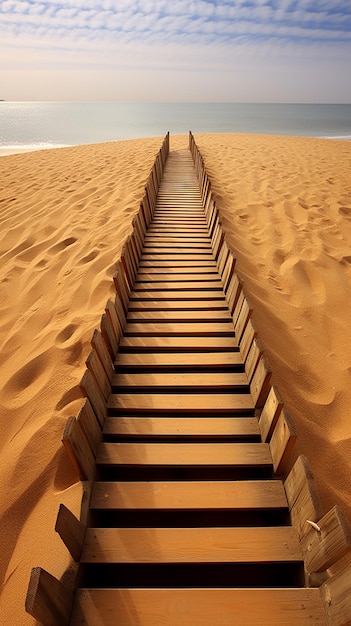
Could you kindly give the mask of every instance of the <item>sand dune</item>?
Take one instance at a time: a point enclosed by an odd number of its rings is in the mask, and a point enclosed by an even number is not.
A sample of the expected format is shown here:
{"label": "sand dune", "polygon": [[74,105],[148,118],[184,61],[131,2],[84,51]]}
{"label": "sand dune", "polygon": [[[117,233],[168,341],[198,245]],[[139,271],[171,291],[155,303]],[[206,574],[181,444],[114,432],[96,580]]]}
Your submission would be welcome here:
{"label": "sand dune", "polygon": [[[98,326],[103,309],[112,289],[114,267],[142,197],[144,184],[161,143],[161,137],[6,156],[0,160],[0,279],[1,473],[0,509],[3,546],[0,559],[2,587],[1,612],[5,624],[27,626],[35,623],[24,611],[24,600],[31,567],[38,564],[60,578],[70,562],[65,548],[53,529],[60,501],[78,515],[81,501],[81,484],[77,483],[60,441],[67,416],[77,415],[81,402],[78,384],[83,374],[93,329]],[[254,308],[254,321],[272,365],[274,379],[297,426],[299,447],[309,458],[325,508],[338,502],[351,519],[350,457],[351,423],[351,340],[349,331],[351,284],[351,144],[346,142],[296,138],[229,135],[196,135],[212,181],[229,241],[238,255],[237,267]],[[172,138],[171,148],[187,146],[186,136]]]}
{"label": "sand dune", "polygon": [[0,249],[1,261],[0,338],[1,422],[0,520],[2,544],[0,563],[2,588],[0,612],[6,625],[25,626],[34,622],[24,611],[24,600],[31,567],[39,564],[60,577],[69,563],[68,553],[53,530],[59,503],[63,502],[79,515],[81,487],[72,471],[60,441],[67,416],[78,414],[81,396],[78,386],[84,370],[93,329],[98,326],[106,302],[112,290],[112,275],[124,241],[131,229],[131,220],[138,210],[145,183],[162,139],[155,139],[128,141],[7,156],[0,159]]}
{"label": "sand dune", "polygon": [[227,236],[238,257],[237,267],[254,308],[254,321],[273,370],[273,382],[278,386],[297,427],[299,448],[309,459],[325,510],[338,502],[351,519],[351,419],[351,341],[349,304],[351,300],[351,143],[307,138],[279,137],[244,135],[197,135],[196,139],[213,183]]}

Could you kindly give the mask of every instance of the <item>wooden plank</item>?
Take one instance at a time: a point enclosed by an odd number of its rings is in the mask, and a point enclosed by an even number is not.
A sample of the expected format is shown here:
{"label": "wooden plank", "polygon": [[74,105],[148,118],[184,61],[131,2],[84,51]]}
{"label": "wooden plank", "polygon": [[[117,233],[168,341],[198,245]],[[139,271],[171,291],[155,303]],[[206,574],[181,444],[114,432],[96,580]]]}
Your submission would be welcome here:
{"label": "wooden plank", "polygon": [[199,418],[145,417],[110,417],[106,418],[104,426],[104,435],[127,436],[140,436],[144,437],[151,436],[191,436],[216,437],[225,436],[229,437],[256,436],[259,434],[257,419],[248,417],[223,418],[217,416],[214,418],[209,418],[203,417]]}
{"label": "wooden plank", "polygon": [[173,336],[161,337],[122,337],[120,344],[120,348],[126,351],[132,349],[139,352],[152,349],[159,352],[164,351],[169,352],[173,350],[188,350],[202,352],[209,350],[217,352],[220,350],[232,351],[236,346],[236,342],[235,337],[185,337],[179,337]]}
{"label": "wooden plank", "polygon": [[105,399],[95,379],[89,370],[86,370],[80,383],[80,388],[82,392],[85,397],[89,398],[91,405],[98,420],[102,427],[104,420],[106,413],[106,404]]}
{"label": "wooden plank", "polygon": [[[173,283],[196,282],[205,284],[210,283],[220,289],[221,286],[218,280],[218,276],[217,272],[209,272],[200,274],[198,273],[178,273],[167,274],[167,286],[173,287]],[[141,273],[140,270],[136,278],[135,287],[139,286],[139,283],[147,282],[152,283],[152,287],[160,283],[164,283],[165,279],[165,274],[159,273]]]}
{"label": "wooden plank", "polygon": [[261,408],[264,404],[267,398],[270,388],[270,381],[272,373],[268,366],[268,365],[264,356],[262,356],[259,361],[255,372],[250,385],[252,397],[255,404],[256,408]]}
{"label": "wooden plank", "polygon": [[[193,245],[190,249],[186,244],[177,246],[171,244],[166,247],[158,246],[145,246],[145,242],[144,244],[142,259],[153,257],[161,256],[166,258],[169,257],[173,258],[178,256],[182,258],[192,259],[198,256],[200,259],[213,258],[212,248],[211,248],[210,244],[203,244]],[[184,253],[184,249],[188,251]]]}
{"label": "wooden plank", "polygon": [[305,564],[307,571],[311,573],[322,572],[328,569],[351,550],[351,530],[347,519],[340,509],[335,505],[331,510],[320,519],[317,524],[317,528],[312,527],[303,540],[303,544],[305,559]]}
{"label": "wooden plank", "polygon": [[242,288],[241,284],[237,275],[235,271],[233,273],[228,286],[225,292],[229,310],[230,314],[233,314],[234,310],[236,307]]}
{"label": "wooden plank", "polygon": [[187,249],[190,247],[193,249],[211,249],[211,244],[208,237],[207,238],[201,237],[193,237],[184,241],[184,239],[180,237],[171,237],[165,236],[161,238],[160,236],[154,237],[147,235],[144,241],[144,250],[147,254],[148,248],[170,248],[173,250],[178,249]]}
{"label": "wooden plank", "polygon": [[235,337],[234,327],[231,321],[219,323],[206,321],[202,322],[165,322],[161,323],[145,322],[130,322],[125,326],[124,337],[145,337],[149,336],[158,337],[164,337],[168,336],[179,337]]}
{"label": "wooden plank", "polygon": [[166,281],[144,282],[136,281],[133,290],[136,292],[159,290],[182,290],[189,289],[193,291],[198,290],[214,290],[218,291],[222,289],[221,281],[215,280],[208,281],[208,280],[199,281],[187,277],[183,280],[179,281]]}
{"label": "wooden plank", "polygon": [[256,443],[217,443],[213,444],[199,443],[192,445],[175,443],[171,444],[139,443],[101,443],[98,452],[96,461],[98,465],[158,466],[214,466],[218,467],[229,466],[244,467],[253,466],[268,467],[272,465],[272,460],[268,444]]}
{"label": "wooden plank", "polygon": [[82,429],[87,439],[94,456],[96,456],[97,449],[102,437],[101,426],[97,419],[89,400],[87,398],[82,407],[77,418],[77,422]]}
{"label": "wooden plank", "polygon": [[351,596],[350,591],[351,569],[351,563],[344,563],[337,573],[333,575],[322,585],[320,590],[322,599],[328,616],[328,624],[333,625],[349,625],[351,621]]}
{"label": "wooden plank", "polygon": [[248,624],[250,626],[323,626],[327,623],[318,589],[269,589],[84,589],[78,590],[72,618],[71,626],[114,626],[118,623],[125,626],[166,626],[228,626]]}
{"label": "wooden plank", "polygon": [[231,563],[302,562],[302,554],[297,535],[292,527],[254,527],[216,528],[99,528],[87,528],[81,558],[81,563]]}
{"label": "wooden plank", "polygon": [[93,480],[95,475],[95,458],[86,438],[83,433],[77,421],[74,417],[70,417],[67,421],[62,438],[62,442],[73,466],[78,475],[81,480]]}
{"label": "wooden plank", "polygon": [[[193,275],[194,269],[193,264],[175,267],[169,264],[164,267],[159,265],[155,266],[140,266],[138,272],[137,276],[142,278],[145,276],[149,276],[151,280],[153,276],[165,276],[166,274],[168,280],[173,280],[173,275],[181,277],[178,279],[186,279],[188,275]],[[218,274],[216,269],[212,264],[208,265],[205,263],[204,265],[196,267],[196,275],[199,280],[205,279],[209,277],[217,279]]]}
{"label": "wooden plank", "polygon": [[39,622],[48,626],[66,626],[69,624],[73,601],[73,593],[54,577],[42,568],[38,567],[32,569],[27,593],[25,603],[26,612]]}
{"label": "wooden plank", "polygon": [[304,484],[295,502],[290,510],[291,520],[298,532],[301,539],[309,531],[310,527],[306,520],[317,522],[322,515],[322,509],[314,481],[309,479]]}
{"label": "wooden plank", "polygon": [[251,381],[255,372],[259,362],[262,356],[263,352],[261,345],[257,338],[253,339],[253,340],[245,362],[245,371],[248,378]]}
{"label": "wooden plank", "polygon": [[251,413],[254,409],[250,394],[241,393],[239,394],[223,393],[210,394],[206,393],[196,394],[192,393],[184,394],[178,392],[177,394],[151,393],[129,393],[111,394],[108,403],[108,409],[111,414],[121,413],[125,412],[129,414],[132,412],[154,413],[165,412],[166,414],[179,413],[203,414],[216,412],[219,415],[231,413]]}
{"label": "wooden plank", "polygon": [[211,252],[205,254],[203,253],[194,252],[193,254],[186,254],[182,253],[176,254],[172,254],[172,250],[168,253],[162,252],[162,257],[158,254],[153,254],[148,251],[148,253],[143,253],[140,260],[143,265],[147,262],[152,262],[153,265],[157,263],[164,264],[169,261],[173,266],[177,266],[179,263],[187,261],[190,265],[195,266],[200,262],[204,262],[208,263],[212,261],[215,265],[215,260],[214,260]]}
{"label": "wooden plank", "polygon": [[61,504],[60,505],[55,526],[55,530],[59,535],[66,546],[72,557],[77,562],[79,562],[81,555],[84,542],[86,529],[83,523],[79,520],[72,513],[65,505]]}
{"label": "wooden plank", "polygon": [[[116,337],[117,345],[123,333],[123,328],[118,316],[115,304],[109,299],[107,302],[105,310],[106,314],[109,319],[114,332]],[[120,302],[119,306],[123,306],[119,299],[118,293],[116,300]]]}
{"label": "wooden plank", "polygon": [[244,362],[247,357],[251,347],[252,343],[255,338],[257,334],[251,319],[249,319],[240,341],[239,344],[240,352]]}
{"label": "wooden plank", "polygon": [[270,442],[270,450],[272,455],[274,472],[277,474],[283,474],[286,470],[290,458],[291,452],[296,442],[297,436],[294,424],[290,416],[287,411],[283,409],[278,419]]}
{"label": "wooden plank", "polygon": [[224,300],[175,300],[171,301],[154,299],[156,300],[137,300],[130,302],[129,308],[129,312],[143,310],[171,310],[175,311],[179,310],[183,311],[190,310],[213,310],[223,310],[227,311],[227,307]]}
{"label": "wooden plank", "polygon": [[115,375],[112,380],[113,389],[118,392],[118,388],[130,388],[131,393],[133,387],[142,387],[151,390],[155,388],[163,387],[168,388],[173,391],[173,388],[203,388],[208,391],[214,390],[231,390],[237,387],[244,387],[248,388],[248,381],[245,373],[240,373],[174,373],[151,373],[149,372],[145,374],[141,373],[119,373]]}
{"label": "wooden plank", "polygon": [[241,338],[249,319],[252,314],[252,309],[249,304],[248,300],[245,297],[245,299],[236,323],[235,326],[235,331],[237,338],[238,343],[241,339]]}
{"label": "wooden plank", "polygon": [[167,310],[161,311],[142,311],[136,312],[132,311],[128,313],[127,322],[136,321],[149,321],[160,324],[160,323],[181,321],[188,322],[215,322],[213,323],[232,322],[227,310],[214,311],[208,310],[197,311],[189,310],[181,311]]}
{"label": "wooden plank", "polygon": [[112,359],[114,359],[116,354],[118,350],[118,342],[113,328],[111,324],[110,317],[107,317],[106,313],[101,316],[101,332],[106,345]]}
{"label": "wooden plank", "polygon": [[113,364],[112,359],[102,335],[97,329],[95,329],[93,335],[91,342],[92,346],[96,351],[103,366],[107,376],[110,381],[113,374],[114,367],[113,369]]}
{"label": "wooden plank", "polygon": [[259,418],[259,426],[261,434],[262,440],[265,442],[270,440],[278,418],[283,407],[283,402],[277,387],[271,386],[268,396]]}
{"label": "wooden plank", "polygon": [[215,510],[269,510],[274,509],[287,510],[287,503],[284,490],[280,480],[240,480],[236,481],[200,481],[114,482],[94,482],[91,499],[91,508],[95,510]]}
{"label": "wooden plank", "polygon": [[131,293],[130,301],[164,300],[168,301],[173,300],[210,301],[216,300],[225,301],[223,290],[204,290],[180,289],[178,290],[166,289],[164,290],[157,290],[141,292],[133,291]]}
{"label": "wooden plank", "polygon": [[100,389],[106,401],[108,399],[111,389],[111,383],[101,362],[96,352],[93,348],[89,354],[86,360],[86,365],[89,370],[94,378]]}
{"label": "wooden plank", "polygon": [[214,260],[206,258],[204,259],[199,258],[193,259],[180,259],[179,256],[176,258],[160,259],[158,256],[157,258],[145,259],[141,258],[140,261],[139,269],[144,268],[169,268],[172,270],[179,268],[191,268],[191,271],[194,271],[194,268],[202,267],[203,268],[215,268],[216,264]]}
{"label": "wooden plank", "polygon": [[289,474],[284,483],[284,487],[286,492],[289,505],[289,508],[292,508],[296,501],[306,482],[313,479],[313,475],[308,462],[304,455],[300,455],[297,459]]}
{"label": "wooden plank", "polygon": [[113,279],[116,291],[121,301],[125,314],[127,313],[128,309],[129,299],[129,295],[125,281],[123,275],[123,269],[120,263],[118,269],[116,273],[113,277]]}
{"label": "wooden plank", "polygon": [[165,353],[126,353],[120,352],[117,356],[115,363],[116,370],[128,371],[142,367],[148,368],[152,371],[153,368],[168,367],[196,370],[214,369],[217,367],[231,367],[236,368],[242,364],[241,358],[239,352],[220,352],[209,352],[205,354],[205,359],[203,353],[177,353],[173,352]]}

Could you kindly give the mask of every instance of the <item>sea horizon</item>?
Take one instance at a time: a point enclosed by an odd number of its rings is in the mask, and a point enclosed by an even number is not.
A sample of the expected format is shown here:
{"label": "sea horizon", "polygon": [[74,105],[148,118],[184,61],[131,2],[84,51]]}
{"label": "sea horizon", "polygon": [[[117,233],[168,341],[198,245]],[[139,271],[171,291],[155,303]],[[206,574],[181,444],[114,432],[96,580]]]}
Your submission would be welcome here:
{"label": "sea horizon", "polygon": [[339,103],[292,103],[172,102],[60,101],[11,101],[1,100],[0,105],[0,151],[22,151],[63,147],[164,135],[168,130],[172,134],[187,134],[190,129],[195,133],[230,133],[287,135],[346,140],[351,140],[351,104]]}

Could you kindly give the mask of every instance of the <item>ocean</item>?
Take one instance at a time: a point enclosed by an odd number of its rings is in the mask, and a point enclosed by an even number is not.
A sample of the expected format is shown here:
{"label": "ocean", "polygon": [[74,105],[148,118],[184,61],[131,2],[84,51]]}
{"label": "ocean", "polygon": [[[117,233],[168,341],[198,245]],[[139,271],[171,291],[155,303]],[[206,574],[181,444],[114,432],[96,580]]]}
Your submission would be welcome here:
{"label": "ocean", "polygon": [[275,104],[209,103],[139,103],[105,102],[14,102],[0,101],[0,150],[13,150],[49,148],[164,135],[168,130],[172,134],[184,134],[191,130],[195,133],[245,133],[306,136],[336,139],[351,139],[351,104]]}

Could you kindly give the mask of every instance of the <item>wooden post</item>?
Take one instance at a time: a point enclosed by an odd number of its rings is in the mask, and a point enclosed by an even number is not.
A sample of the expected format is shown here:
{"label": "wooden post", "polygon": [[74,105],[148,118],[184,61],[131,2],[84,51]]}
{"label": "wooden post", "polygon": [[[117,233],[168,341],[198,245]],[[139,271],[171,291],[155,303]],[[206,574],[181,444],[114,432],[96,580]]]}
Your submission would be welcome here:
{"label": "wooden post", "polygon": [[254,327],[251,319],[249,319],[240,341],[239,344],[240,353],[243,360],[245,362],[247,358],[249,352],[253,341],[256,338],[257,334]]}
{"label": "wooden post", "polygon": [[80,383],[80,387],[84,396],[89,398],[91,404],[93,408],[95,414],[102,428],[105,419],[106,413],[106,402],[104,397],[95,379],[89,370],[86,370],[84,374]]}
{"label": "wooden post", "polygon": [[276,387],[272,386],[270,389],[268,396],[259,418],[259,426],[261,434],[262,441],[265,442],[270,441],[272,434],[276,424],[278,418],[283,407],[283,402],[279,392]]}
{"label": "wooden post", "polygon": [[95,475],[95,459],[87,440],[75,417],[70,417],[67,422],[62,438],[62,442],[70,459],[73,466],[81,480],[93,480]]}
{"label": "wooden post", "polygon": [[[305,555],[305,564],[306,568],[309,573],[317,573],[325,571],[329,568],[351,550],[351,532],[350,527],[346,518],[338,507],[334,506],[331,510],[320,519],[315,526],[311,526],[309,531],[303,539],[303,547]],[[350,579],[350,593],[351,591],[351,577]]]}
{"label": "wooden post", "polygon": [[338,573],[332,576],[321,586],[320,590],[322,599],[324,602],[330,626],[349,626],[351,622],[351,595],[350,591],[351,571],[351,564],[349,563],[341,568]]}
{"label": "wooden post", "polygon": [[74,514],[64,505],[60,503],[60,505],[55,526],[55,530],[60,536],[75,562],[79,562],[84,541],[86,528],[82,522],[78,520]]}
{"label": "wooden post", "polygon": [[269,445],[273,461],[274,472],[278,475],[283,474],[286,470],[288,462],[290,458],[291,452],[296,442],[297,437],[293,421],[287,411],[282,410],[278,419]]}
{"label": "wooden post", "polygon": [[96,329],[95,328],[91,342],[92,347],[95,349],[103,366],[107,376],[110,382],[114,373],[114,368],[110,353],[109,352],[101,332]]}
{"label": "wooden post", "polygon": [[265,357],[261,356],[255,372],[251,382],[250,387],[251,392],[256,408],[262,408],[267,398],[270,388],[270,380],[272,373],[267,364]]}
{"label": "wooden post", "polygon": [[73,593],[64,587],[63,584],[42,568],[38,567],[32,569],[25,604],[26,611],[39,622],[47,626],[68,626],[72,610],[73,602]]}
{"label": "wooden post", "polygon": [[102,316],[100,324],[101,330],[102,335],[112,360],[114,361],[118,350],[118,342],[111,324],[110,319],[105,312]]}
{"label": "wooden post", "polygon": [[85,402],[78,415],[77,420],[78,424],[82,429],[87,439],[94,456],[96,457],[97,450],[102,438],[102,433],[101,426],[97,419],[92,407],[88,398],[86,398]]}
{"label": "wooden post", "polygon": [[86,360],[86,365],[89,370],[93,376],[103,395],[106,401],[107,401],[111,391],[111,386],[110,381],[100,360],[96,351],[92,349]]}

